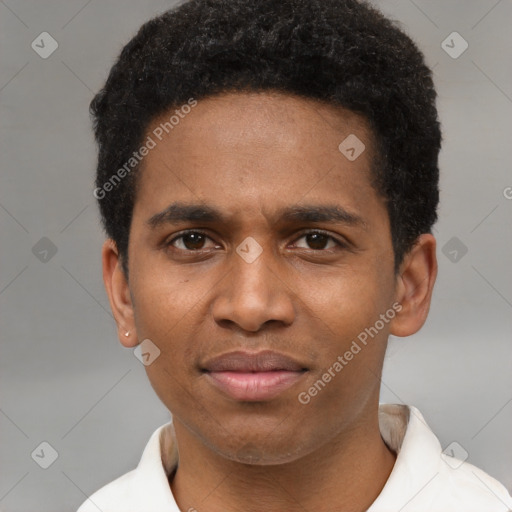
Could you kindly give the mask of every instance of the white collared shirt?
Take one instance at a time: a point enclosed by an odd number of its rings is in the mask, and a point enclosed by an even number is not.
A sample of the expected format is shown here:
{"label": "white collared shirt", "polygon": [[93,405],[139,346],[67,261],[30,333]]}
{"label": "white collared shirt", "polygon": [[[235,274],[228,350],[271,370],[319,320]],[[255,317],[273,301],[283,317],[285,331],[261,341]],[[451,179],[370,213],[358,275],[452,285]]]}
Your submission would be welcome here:
{"label": "white collared shirt", "polygon": [[[504,486],[481,470],[468,463],[444,454],[437,438],[428,426],[420,412],[413,406],[381,404],[379,408],[379,421],[382,438],[397,455],[394,467],[382,491],[366,512],[512,512],[512,499]],[[156,429],[152,435],[143,453],[137,468],[127,473],[101,488],[82,504],[77,512],[172,512],[180,512],[168,481],[168,476],[176,467],[178,458],[172,421]]]}

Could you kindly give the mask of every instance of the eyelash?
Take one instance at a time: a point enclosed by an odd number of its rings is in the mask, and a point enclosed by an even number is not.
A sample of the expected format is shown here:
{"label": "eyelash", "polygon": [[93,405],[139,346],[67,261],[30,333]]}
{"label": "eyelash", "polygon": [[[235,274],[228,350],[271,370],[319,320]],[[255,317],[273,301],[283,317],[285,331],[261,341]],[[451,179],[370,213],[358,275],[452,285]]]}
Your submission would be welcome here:
{"label": "eyelash", "polygon": [[[310,234],[320,234],[325,236],[329,239],[335,242],[339,248],[348,248],[348,244],[345,243],[339,240],[328,233],[322,230],[314,229],[302,233],[295,241],[295,243],[302,238]],[[205,232],[199,229],[185,231],[176,236],[168,242],[164,244],[166,247],[170,247],[176,241],[192,233],[201,235],[212,240],[210,236]],[[187,252],[192,253],[200,253],[203,249],[193,250],[181,249],[173,248],[179,251]],[[331,248],[329,249],[310,249],[308,250],[319,252],[328,252],[335,248]]]}

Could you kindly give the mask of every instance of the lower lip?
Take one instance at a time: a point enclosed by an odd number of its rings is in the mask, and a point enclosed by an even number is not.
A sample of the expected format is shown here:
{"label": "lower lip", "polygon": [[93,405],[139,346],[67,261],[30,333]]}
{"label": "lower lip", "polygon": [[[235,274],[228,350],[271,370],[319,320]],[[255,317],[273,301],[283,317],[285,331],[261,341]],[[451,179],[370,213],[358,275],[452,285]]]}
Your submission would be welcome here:
{"label": "lower lip", "polygon": [[274,398],[292,386],[300,380],[305,372],[288,371],[281,370],[277,371],[255,372],[248,373],[228,371],[212,372],[207,372],[206,374],[213,385],[235,400],[246,401],[262,401]]}

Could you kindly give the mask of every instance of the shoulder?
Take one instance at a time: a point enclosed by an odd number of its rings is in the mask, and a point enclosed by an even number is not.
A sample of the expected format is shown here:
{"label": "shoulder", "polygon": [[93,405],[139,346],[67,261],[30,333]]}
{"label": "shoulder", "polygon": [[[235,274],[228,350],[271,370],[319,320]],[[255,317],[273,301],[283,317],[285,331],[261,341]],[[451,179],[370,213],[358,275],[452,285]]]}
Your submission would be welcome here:
{"label": "shoulder", "polygon": [[439,441],[426,422],[419,410],[414,407],[397,404],[381,404],[379,411],[379,420],[382,436],[387,444],[397,455],[394,467],[381,493],[371,508],[371,512],[386,512],[399,509],[403,512],[446,512],[450,511],[479,512],[512,512],[512,499],[507,490],[501,483],[477,467],[456,457],[454,451],[443,450]]}
{"label": "shoulder", "polygon": [[132,502],[134,498],[133,493],[138,488],[135,480],[136,470],[132,470],[102,487],[90,496],[80,507],[77,512],[98,512],[98,510],[104,510],[110,512],[126,512],[125,504]]}
{"label": "shoulder", "polygon": [[145,448],[137,468],[128,472],[102,487],[88,498],[80,507],[77,512],[95,512],[99,510],[107,512],[133,512],[137,510],[144,510],[144,512],[170,512],[179,510],[176,505],[168,480],[168,475],[173,469],[177,463],[177,451],[172,439],[172,423],[170,422],[154,431]]}
{"label": "shoulder", "polygon": [[478,467],[449,456],[444,456],[439,468],[438,492],[433,504],[438,504],[443,506],[458,507],[464,506],[465,511],[505,512],[512,510],[512,498],[505,486]]}

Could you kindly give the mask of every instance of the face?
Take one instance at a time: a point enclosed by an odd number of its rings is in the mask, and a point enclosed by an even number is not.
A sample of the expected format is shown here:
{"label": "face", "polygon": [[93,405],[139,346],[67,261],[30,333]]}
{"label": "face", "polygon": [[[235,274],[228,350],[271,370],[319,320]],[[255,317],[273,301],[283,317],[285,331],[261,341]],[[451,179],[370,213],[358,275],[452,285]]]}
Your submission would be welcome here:
{"label": "face", "polygon": [[[205,445],[226,458],[266,464],[291,461],[309,453],[341,433],[354,429],[378,402],[379,380],[388,336],[395,317],[396,284],[389,221],[384,201],[371,186],[372,135],[363,119],[352,112],[278,93],[227,94],[200,101],[145,157],[139,180],[129,242],[129,306],[138,342],[149,338],[161,353],[146,369],[153,388],[173,415],[174,422],[183,426]],[[256,376],[245,368],[238,376],[211,361],[234,351],[253,354],[268,350],[279,354],[257,360],[264,365],[274,361],[274,367]],[[355,160],[350,150],[343,152],[338,147],[347,137],[355,135],[366,147]],[[148,136],[173,113],[156,120],[148,129]],[[282,359],[294,362],[288,369]]]}

